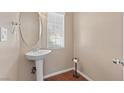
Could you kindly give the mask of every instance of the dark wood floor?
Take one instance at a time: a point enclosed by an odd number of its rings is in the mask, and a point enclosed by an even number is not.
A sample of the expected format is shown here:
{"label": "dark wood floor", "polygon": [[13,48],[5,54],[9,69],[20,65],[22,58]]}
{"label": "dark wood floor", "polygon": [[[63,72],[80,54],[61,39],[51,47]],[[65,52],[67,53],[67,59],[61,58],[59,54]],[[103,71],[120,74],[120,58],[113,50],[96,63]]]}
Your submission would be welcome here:
{"label": "dark wood floor", "polygon": [[88,80],[84,78],[84,77],[80,75],[80,77],[79,78],[73,77],[73,70],[62,74],[60,74],[55,76],[45,79],[45,81],[88,81]]}

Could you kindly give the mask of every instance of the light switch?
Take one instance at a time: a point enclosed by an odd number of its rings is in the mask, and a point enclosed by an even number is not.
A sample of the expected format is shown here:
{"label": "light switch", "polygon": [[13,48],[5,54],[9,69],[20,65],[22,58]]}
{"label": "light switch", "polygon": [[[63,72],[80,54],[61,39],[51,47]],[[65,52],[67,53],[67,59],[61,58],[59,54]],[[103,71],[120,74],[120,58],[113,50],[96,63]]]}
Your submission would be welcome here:
{"label": "light switch", "polygon": [[7,29],[3,27],[0,27],[0,41],[7,41]]}

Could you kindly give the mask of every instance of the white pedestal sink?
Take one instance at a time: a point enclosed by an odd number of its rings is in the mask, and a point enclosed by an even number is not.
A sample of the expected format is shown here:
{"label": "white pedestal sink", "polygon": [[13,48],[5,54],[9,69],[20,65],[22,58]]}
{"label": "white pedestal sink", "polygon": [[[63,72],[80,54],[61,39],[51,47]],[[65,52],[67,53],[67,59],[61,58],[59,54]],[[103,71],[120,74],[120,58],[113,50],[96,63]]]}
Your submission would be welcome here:
{"label": "white pedestal sink", "polygon": [[29,60],[34,60],[36,65],[36,73],[37,81],[43,81],[43,60],[45,56],[46,55],[50,53],[52,51],[50,50],[44,50],[36,49],[38,50],[33,50],[25,54],[26,58]]}

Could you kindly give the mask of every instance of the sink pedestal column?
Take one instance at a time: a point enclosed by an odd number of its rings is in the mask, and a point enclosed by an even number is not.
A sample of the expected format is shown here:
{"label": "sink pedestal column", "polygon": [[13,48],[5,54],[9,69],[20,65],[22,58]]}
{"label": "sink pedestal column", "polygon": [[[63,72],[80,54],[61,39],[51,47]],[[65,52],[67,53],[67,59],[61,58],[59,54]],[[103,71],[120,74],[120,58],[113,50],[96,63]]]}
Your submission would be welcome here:
{"label": "sink pedestal column", "polygon": [[36,49],[36,51],[31,50],[31,51],[25,54],[25,55],[29,61],[30,60],[35,61],[36,69],[36,75],[37,81],[43,81],[43,65],[45,56],[51,52],[51,50],[42,50],[38,49],[40,50]]}
{"label": "sink pedestal column", "polygon": [[36,77],[37,81],[43,81],[43,60],[36,60]]}

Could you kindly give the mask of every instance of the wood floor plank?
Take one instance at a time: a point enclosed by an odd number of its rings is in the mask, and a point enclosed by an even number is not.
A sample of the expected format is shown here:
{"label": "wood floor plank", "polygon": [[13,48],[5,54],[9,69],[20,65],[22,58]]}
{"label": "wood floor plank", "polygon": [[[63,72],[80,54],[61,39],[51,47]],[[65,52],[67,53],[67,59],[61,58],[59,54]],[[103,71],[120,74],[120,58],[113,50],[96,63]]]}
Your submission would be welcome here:
{"label": "wood floor plank", "polygon": [[74,71],[73,70],[62,74],[60,74],[55,76],[45,79],[45,81],[88,81],[88,80],[84,78],[84,77],[80,75],[80,77],[79,78],[73,77],[73,73]]}

